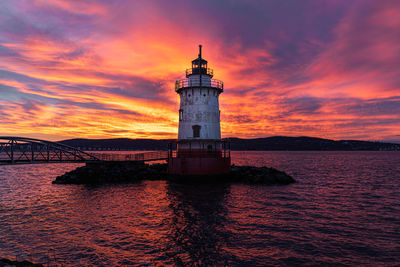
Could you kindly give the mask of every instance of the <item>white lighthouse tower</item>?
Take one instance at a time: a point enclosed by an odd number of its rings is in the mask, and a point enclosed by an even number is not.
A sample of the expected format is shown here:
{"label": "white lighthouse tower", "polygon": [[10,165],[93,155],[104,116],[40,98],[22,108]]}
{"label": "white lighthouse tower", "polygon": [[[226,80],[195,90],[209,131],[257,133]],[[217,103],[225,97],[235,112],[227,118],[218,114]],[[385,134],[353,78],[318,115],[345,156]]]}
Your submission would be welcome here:
{"label": "white lighthouse tower", "polygon": [[175,88],[176,92],[180,95],[179,126],[177,145],[177,150],[172,152],[172,146],[170,147],[169,166],[169,172],[175,174],[189,174],[198,175],[227,173],[230,169],[230,151],[227,146],[227,143],[221,140],[220,119],[219,100],[219,96],[223,91],[223,82],[212,78],[213,76],[213,70],[208,68],[206,60],[202,58],[202,47],[200,44],[198,58],[192,61],[192,67],[186,70],[186,79],[176,81]]}

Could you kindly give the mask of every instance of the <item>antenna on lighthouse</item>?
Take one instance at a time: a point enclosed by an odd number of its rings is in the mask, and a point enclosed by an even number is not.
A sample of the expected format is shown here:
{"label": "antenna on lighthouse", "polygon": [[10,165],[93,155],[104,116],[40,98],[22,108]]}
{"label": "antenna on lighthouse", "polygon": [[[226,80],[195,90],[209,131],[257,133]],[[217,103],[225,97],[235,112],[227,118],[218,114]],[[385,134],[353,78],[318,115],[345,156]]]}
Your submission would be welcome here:
{"label": "antenna on lighthouse", "polygon": [[202,70],[203,72],[202,67],[202,57],[201,59],[202,55],[201,56],[202,52],[202,46],[200,43],[199,48],[199,72],[200,76],[199,74],[200,80],[200,88],[202,85]]}
{"label": "antenna on lighthouse", "polygon": [[199,48],[199,57],[201,60],[202,56],[202,46],[200,43]]}

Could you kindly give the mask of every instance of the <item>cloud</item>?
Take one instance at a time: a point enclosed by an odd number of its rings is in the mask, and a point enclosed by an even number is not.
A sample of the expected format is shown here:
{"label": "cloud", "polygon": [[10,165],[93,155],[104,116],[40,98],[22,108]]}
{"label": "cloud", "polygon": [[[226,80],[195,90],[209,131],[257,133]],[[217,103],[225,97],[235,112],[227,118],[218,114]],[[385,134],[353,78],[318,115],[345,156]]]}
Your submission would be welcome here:
{"label": "cloud", "polygon": [[283,108],[283,110],[287,110],[286,111],[285,113],[290,114],[311,115],[316,113],[322,106],[322,104],[323,100],[317,98],[307,97],[301,97],[299,98],[290,98],[286,99],[281,103]]}
{"label": "cloud", "polygon": [[309,66],[309,70],[314,79],[318,77],[318,82],[323,82],[329,84],[331,90],[346,91],[350,86],[340,86],[346,82],[353,87],[360,86],[361,88],[348,93],[356,93],[361,96],[366,95],[373,96],[379,91],[383,97],[387,97],[397,91],[400,85],[400,80],[397,65],[400,60],[400,48],[398,44],[400,41],[400,37],[397,33],[400,26],[400,20],[394,18],[400,17],[400,3],[396,1],[386,1],[378,3],[374,1],[358,1],[358,4],[354,5],[347,16],[343,18],[340,24],[335,30],[336,39],[328,45],[327,49],[318,55],[318,58]]}
{"label": "cloud", "polygon": [[113,137],[138,137],[171,138],[177,133],[179,99],[174,90],[174,80],[184,78],[184,70],[197,55],[197,45],[202,42],[204,55],[215,72],[215,78],[225,81],[225,91],[220,97],[223,136],[262,137],[268,135],[306,135],[342,139],[358,138],[379,140],[395,136],[399,132],[400,96],[399,49],[400,6],[397,1],[317,1],[234,1],[228,0],[199,2],[182,0],[160,1],[111,1],[18,0],[0,2],[0,132],[10,132],[48,136]]}
{"label": "cloud", "polygon": [[361,116],[369,116],[367,117],[376,116],[380,116],[384,115],[397,117],[400,121],[400,97],[390,97],[392,98],[378,99],[370,99],[362,101],[360,100],[356,103],[352,105],[347,107],[346,110],[348,113],[355,114]]}

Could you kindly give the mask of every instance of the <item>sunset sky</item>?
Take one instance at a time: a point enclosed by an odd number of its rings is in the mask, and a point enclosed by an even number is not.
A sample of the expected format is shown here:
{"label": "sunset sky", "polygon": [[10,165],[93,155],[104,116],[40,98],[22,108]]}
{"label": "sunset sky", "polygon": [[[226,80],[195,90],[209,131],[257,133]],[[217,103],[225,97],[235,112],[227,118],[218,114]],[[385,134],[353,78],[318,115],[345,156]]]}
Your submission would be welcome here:
{"label": "sunset sky", "polygon": [[203,56],[207,59],[217,78],[224,81],[224,92],[220,97],[222,137],[254,138],[278,135],[293,136],[310,136],[334,139],[348,139],[400,141],[400,1],[350,0],[312,1],[211,0],[196,1],[184,0],[0,0],[0,135],[25,136],[53,140],[72,138],[177,138],[179,99],[174,90],[174,80],[184,78],[184,71],[197,56],[199,43],[203,45]]}

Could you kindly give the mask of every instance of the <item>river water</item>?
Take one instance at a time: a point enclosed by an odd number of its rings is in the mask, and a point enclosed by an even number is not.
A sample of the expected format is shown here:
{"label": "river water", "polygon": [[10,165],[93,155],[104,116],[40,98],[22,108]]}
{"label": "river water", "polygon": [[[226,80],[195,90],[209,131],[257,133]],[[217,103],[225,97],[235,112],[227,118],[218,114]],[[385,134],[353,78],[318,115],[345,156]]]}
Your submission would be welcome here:
{"label": "river water", "polygon": [[209,265],[250,266],[273,265],[342,265],[395,266],[400,264],[400,152],[280,152],[232,152],[233,163],[275,167],[292,175],[299,182],[285,186],[275,186],[227,184],[186,185],[174,184],[164,181],[146,181],[134,184],[91,186],[50,184],[54,177],[82,165],[78,164],[53,164],[0,166],[0,257],[24,259],[51,265],[113,265]]}

